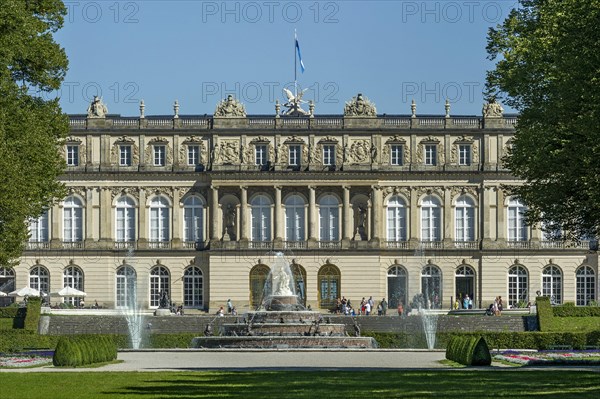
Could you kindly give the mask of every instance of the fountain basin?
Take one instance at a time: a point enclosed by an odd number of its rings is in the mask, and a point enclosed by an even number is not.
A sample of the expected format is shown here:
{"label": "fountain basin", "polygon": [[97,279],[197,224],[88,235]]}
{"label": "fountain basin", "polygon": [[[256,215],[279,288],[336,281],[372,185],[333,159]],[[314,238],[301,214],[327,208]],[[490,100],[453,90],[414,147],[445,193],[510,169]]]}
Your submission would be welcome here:
{"label": "fountain basin", "polygon": [[330,336],[345,336],[345,326],[342,324],[321,324],[317,325],[313,323],[304,324],[298,323],[266,323],[262,324],[245,325],[233,324],[224,324],[222,328],[224,336],[263,336],[267,335],[272,336],[307,336],[311,335]]}
{"label": "fountain basin", "polygon": [[353,337],[309,336],[305,337],[299,336],[284,337],[276,336],[247,336],[243,337],[227,336],[222,336],[218,337],[197,337],[192,339],[191,348],[247,348],[270,349],[307,348],[346,348],[365,349],[377,347],[376,341],[370,337]]}

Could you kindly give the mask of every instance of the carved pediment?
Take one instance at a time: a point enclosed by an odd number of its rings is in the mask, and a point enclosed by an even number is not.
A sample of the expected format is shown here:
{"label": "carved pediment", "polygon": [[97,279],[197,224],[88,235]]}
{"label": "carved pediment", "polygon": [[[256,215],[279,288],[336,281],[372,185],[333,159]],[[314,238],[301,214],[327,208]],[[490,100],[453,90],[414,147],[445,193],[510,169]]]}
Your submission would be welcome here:
{"label": "carved pediment", "polygon": [[318,144],[336,144],[340,141],[338,139],[332,136],[326,136],[318,141]]}
{"label": "carved pediment", "polygon": [[286,144],[306,144],[304,140],[302,138],[295,135],[289,137],[283,142]]}
{"label": "carved pediment", "polygon": [[400,136],[396,135],[391,137],[384,143],[389,144],[405,144],[406,142],[406,140]]}

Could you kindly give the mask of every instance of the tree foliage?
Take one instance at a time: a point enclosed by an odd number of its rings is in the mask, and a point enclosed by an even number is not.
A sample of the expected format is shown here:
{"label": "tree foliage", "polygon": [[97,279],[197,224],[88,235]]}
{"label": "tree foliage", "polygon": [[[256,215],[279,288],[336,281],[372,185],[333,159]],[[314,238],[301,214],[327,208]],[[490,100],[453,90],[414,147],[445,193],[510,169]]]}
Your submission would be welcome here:
{"label": "tree foliage", "polygon": [[46,93],[59,88],[67,70],[67,58],[65,52],[54,40],[52,35],[62,26],[66,10],[61,0],[5,0],[0,7],[0,155],[0,234],[0,266],[12,266],[21,254],[23,243],[28,238],[27,219],[41,215],[54,199],[64,196],[64,186],[56,179],[64,170],[64,161],[60,155],[59,148],[68,131],[68,117],[62,113],[57,100],[45,100],[42,96]]}
{"label": "tree foliage", "polygon": [[600,213],[600,0],[521,0],[518,8],[514,10],[501,25],[489,31],[487,51],[491,60],[498,60],[494,70],[488,72],[487,89],[490,96],[505,98],[505,102],[519,111],[520,115],[512,146],[505,160],[507,167],[525,184],[510,188],[512,193],[523,199],[530,208],[526,215],[530,223],[541,222],[550,230],[560,229],[573,238],[599,233]]}

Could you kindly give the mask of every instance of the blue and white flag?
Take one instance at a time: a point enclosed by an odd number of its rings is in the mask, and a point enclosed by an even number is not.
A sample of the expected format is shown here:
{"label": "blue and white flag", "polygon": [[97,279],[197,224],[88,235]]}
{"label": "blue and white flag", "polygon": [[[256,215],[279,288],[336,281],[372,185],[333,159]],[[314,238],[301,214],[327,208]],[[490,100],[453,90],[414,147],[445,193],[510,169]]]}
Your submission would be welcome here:
{"label": "blue and white flag", "polygon": [[295,35],[295,46],[297,53],[298,58],[300,63],[301,72],[303,73],[305,71],[305,67],[303,62],[302,59],[299,44],[298,39],[296,33]]}

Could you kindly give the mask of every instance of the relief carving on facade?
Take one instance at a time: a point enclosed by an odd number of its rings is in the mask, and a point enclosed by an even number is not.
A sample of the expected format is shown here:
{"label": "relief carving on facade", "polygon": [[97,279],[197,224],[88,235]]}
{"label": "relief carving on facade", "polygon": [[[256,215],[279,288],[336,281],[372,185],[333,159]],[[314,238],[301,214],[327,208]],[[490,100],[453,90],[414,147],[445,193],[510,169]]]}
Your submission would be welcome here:
{"label": "relief carving on facade", "polygon": [[444,145],[440,141],[439,139],[430,136],[420,141],[417,147],[416,155],[417,163],[423,164],[425,162],[424,155],[426,145],[432,145],[432,144],[437,146],[436,154],[437,156],[436,165],[443,165],[445,161]]}
{"label": "relief carving on facade", "polygon": [[356,164],[366,164],[370,163],[371,159],[371,145],[370,140],[354,140],[351,145],[348,154],[350,162]]}
{"label": "relief carving on facade", "polygon": [[166,138],[160,137],[150,139],[146,147],[145,156],[145,161],[146,165],[153,165],[154,161],[154,155],[153,146],[158,145],[165,145],[165,165],[171,165],[173,162],[173,156],[172,149],[169,142]]}
{"label": "relief carving on facade", "polygon": [[267,145],[267,162],[275,162],[275,154],[274,147],[268,138],[260,136],[255,138],[250,141],[249,145],[244,152],[244,164],[256,164],[255,154],[256,156],[256,145]]}
{"label": "relief carving on facade", "polygon": [[111,198],[114,202],[115,197],[126,196],[130,196],[134,198],[139,202],[139,193],[140,189],[137,187],[113,187],[109,190],[111,190]]}
{"label": "relief carving on facade", "polygon": [[196,136],[188,136],[181,144],[179,150],[179,165],[188,165],[188,152],[189,146],[199,146],[199,155],[198,164],[203,165],[207,165],[208,156],[208,152],[205,144],[203,140]]}
{"label": "relief carving on facade", "polygon": [[201,198],[204,203],[206,203],[207,194],[206,187],[191,186],[193,187],[178,187],[174,189],[178,191],[180,204],[183,204],[183,202],[187,197],[195,195]]}
{"label": "relief carving on facade", "polygon": [[82,165],[86,164],[87,159],[87,155],[86,146],[81,139],[73,137],[68,137],[65,141],[65,145],[60,147],[59,152],[63,159],[66,159],[66,146],[70,145],[74,145],[79,147],[78,152],[79,159],[77,164]]}
{"label": "relief carving on facade", "polygon": [[159,196],[164,196],[168,198],[172,203],[173,199],[173,189],[170,187],[145,187],[143,188],[146,194],[146,198],[147,200],[152,196],[154,195]]}
{"label": "relief carving on facade", "polygon": [[313,149],[311,153],[311,162],[315,164],[323,164],[323,149],[324,145],[335,145],[336,166],[340,166],[343,165],[344,157],[344,149],[339,143],[338,139],[331,136],[327,136],[321,139]]}
{"label": "relief carving on facade", "polygon": [[452,198],[454,198],[461,195],[468,194],[472,196],[472,197],[476,199],[478,198],[479,188],[475,186],[454,186],[450,188]]}
{"label": "relief carving on facade", "polygon": [[383,189],[384,197],[384,199],[387,200],[392,196],[397,195],[403,196],[406,200],[410,201],[411,193],[411,191],[409,187],[403,186],[388,186]]}
{"label": "relief carving on facade", "polygon": [[401,137],[396,135],[391,137],[386,141],[382,151],[382,156],[381,163],[390,165],[391,161],[391,145],[402,145],[402,160],[403,165],[410,163],[410,152],[409,147],[406,140]]}
{"label": "relief carving on facade", "polygon": [[375,105],[367,98],[360,93],[345,104],[344,111],[344,116],[352,116],[371,117],[375,117],[377,114]]}
{"label": "relief carving on facade", "polygon": [[86,201],[87,199],[87,190],[88,188],[81,186],[72,186],[67,189],[68,195],[77,195]]}
{"label": "relief carving on facade", "polygon": [[419,198],[425,195],[437,195],[443,202],[444,196],[444,191],[443,187],[436,187],[423,186],[419,187],[414,187],[415,190],[418,198]]}
{"label": "relief carving on facade", "polygon": [[244,105],[230,94],[226,99],[224,99],[218,104],[214,114],[215,117],[246,117],[246,113]]}
{"label": "relief carving on facade", "polygon": [[111,162],[114,166],[119,164],[120,150],[121,145],[131,145],[131,158],[132,166],[135,166],[139,164],[139,148],[134,140],[125,136],[122,136],[115,141],[112,146],[111,151]]}
{"label": "relief carving on facade", "polygon": [[458,164],[458,158],[459,146],[463,144],[471,145],[471,164],[479,164],[479,145],[478,141],[473,138],[464,135],[457,138],[453,143],[451,147],[450,156],[450,163],[455,165]]}
{"label": "relief carving on facade", "polygon": [[240,161],[240,147],[239,140],[224,140],[219,142],[215,149],[215,162],[218,164],[238,164]]}

